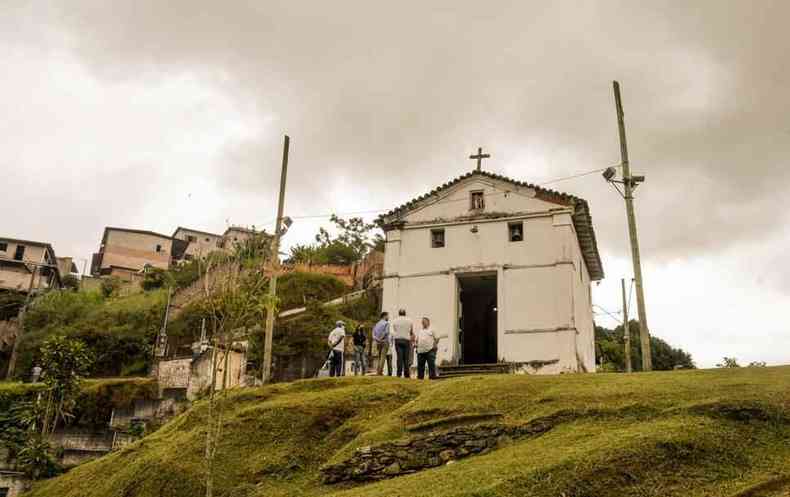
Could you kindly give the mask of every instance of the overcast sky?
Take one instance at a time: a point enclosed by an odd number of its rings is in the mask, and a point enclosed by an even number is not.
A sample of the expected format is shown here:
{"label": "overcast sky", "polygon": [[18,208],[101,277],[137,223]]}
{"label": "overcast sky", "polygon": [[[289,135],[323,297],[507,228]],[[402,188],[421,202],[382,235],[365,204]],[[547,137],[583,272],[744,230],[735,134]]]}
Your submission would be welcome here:
{"label": "overcast sky", "polygon": [[[621,81],[632,168],[648,178],[636,193],[650,328],[654,334],[691,352],[700,366],[712,366],[723,356],[790,364],[790,325],[786,316],[790,286],[788,210],[783,202],[790,191],[790,41],[787,35],[790,1],[625,2],[351,2],[76,1],[0,0],[0,167],[4,205],[0,213],[1,235],[52,242],[58,254],[87,259],[98,247],[104,225],[172,232],[179,225],[221,233],[227,223],[264,226],[274,218],[283,132],[292,138],[286,209],[291,217],[388,209],[474,168],[467,156],[481,146],[493,155],[484,168],[536,184],[620,162],[611,80]],[[594,291],[594,302],[612,312],[620,310],[619,279],[631,275],[623,201],[597,174],[551,185],[589,200],[607,277]],[[288,235],[288,244],[308,241],[325,219],[300,219]],[[612,328],[614,320],[601,314],[598,323]]]}

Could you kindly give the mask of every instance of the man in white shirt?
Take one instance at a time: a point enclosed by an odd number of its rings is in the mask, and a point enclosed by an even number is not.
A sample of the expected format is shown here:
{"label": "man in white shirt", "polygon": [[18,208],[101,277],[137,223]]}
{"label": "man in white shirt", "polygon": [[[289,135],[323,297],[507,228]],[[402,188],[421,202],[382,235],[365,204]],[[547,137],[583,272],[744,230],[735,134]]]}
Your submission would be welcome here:
{"label": "man in white shirt", "polygon": [[429,377],[432,380],[436,378],[436,368],[435,364],[436,360],[437,346],[439,340],[431,328],[429,318],[423,316],[422,321],[422,328],[417,334],[417,341],[418,379],[422,380],[424,377],[426,363],[428,367]]}
{"label": "man in white shirt", "polygon": [[397,318],[393,320],[390,326],[390,332],[394,340],[396,352],[397,372],[396,376],[410,378],[411,356],[411,350],[414,340],[413,323],[411,319],[407,317],[405,309],[400,309]]}
{"label": "man in white shirt", "polygon": [[342,321],[337,321],[336,326],[329,335],[328,339],[328,343],[331,349],[330,368],[330,377],[341,376],[343,362],[343,355],[345,348],[345,323]]}

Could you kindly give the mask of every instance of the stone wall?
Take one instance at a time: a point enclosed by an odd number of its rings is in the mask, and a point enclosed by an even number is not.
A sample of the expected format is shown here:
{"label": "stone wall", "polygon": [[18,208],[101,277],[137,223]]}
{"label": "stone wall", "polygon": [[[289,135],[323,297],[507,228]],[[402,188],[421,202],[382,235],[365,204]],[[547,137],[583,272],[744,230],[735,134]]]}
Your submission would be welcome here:
{"label": "stone wall", "polygon": [[362,447],[349,459],[341,463],[321,468],[323,482],[329,484],[347,481],[365,481],[385,479],[412,473],[446,464],[451,461],[489,452],[518,438],[537,435],[550,430],[554,423],[538,421],[517,426],[492,423],[458,427],[445,431],[419,435],[406,439],[374,446]]}
{"label": "stone wall", "polygon": [[0,470],[0,490],[7,490],[7,497],[16,497],[21,495],[26,488],[28,481],[26,477],[21,472]]}

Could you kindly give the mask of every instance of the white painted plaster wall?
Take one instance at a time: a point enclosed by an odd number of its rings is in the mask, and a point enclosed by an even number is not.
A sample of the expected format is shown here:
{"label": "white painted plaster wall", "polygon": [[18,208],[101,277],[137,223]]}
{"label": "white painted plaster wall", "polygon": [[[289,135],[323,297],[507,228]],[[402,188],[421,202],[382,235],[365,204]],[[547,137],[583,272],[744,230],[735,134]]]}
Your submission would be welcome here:
{"label": "white painted plaster wall", "polygon": [[[590,280],[582,261],[569,209],[534,198],[532,190],[521,188],[504,194],[503,184],[475,179],[461,185],[443,199],[447,201],[426,206],[408,215],[402,228],[388,231],[384,265],[383,308],[395,316],[399,308],[405,308],[418,327],[420,316],[431,317],[434,330],[447,337],[440,342],[437,360],[451,362],[458,359],[457,310],[457,274],[479,271],[496,271],[498,275],[498,357],[512,362],[555,361],[559,362],[529,372],[554,373],[582,370],[580,361],[588,371],[594,371],[594,341],[589,293]],[[471,191],[483,189],[486,194],[486,211],[506,212],[514,215],[495,219],[464,221],[456,218],[469,215],[469,196]],[[524,242],[509,242],[508,222],[523,221]],[[431,229],[445,229],[445,248],[431,248]]]}

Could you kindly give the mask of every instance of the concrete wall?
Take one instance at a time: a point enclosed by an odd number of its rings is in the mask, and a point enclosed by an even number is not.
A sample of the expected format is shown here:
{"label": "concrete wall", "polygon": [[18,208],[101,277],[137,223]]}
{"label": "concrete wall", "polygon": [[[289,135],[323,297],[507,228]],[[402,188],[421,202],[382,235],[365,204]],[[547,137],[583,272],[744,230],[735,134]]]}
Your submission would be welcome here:
{"label": "concrete wall", "polygon": [[[109,230],[103,249],[103,255],[101,268],[104,269],[113,266],[135,270],[141,270],[146,264],[166,270],[170,264],[172,245],[172,238],[143,233],[137,233],[118,230]],[[157,245],[161,246],[161,250],[157,252]]]}
{"label": "concrete wall", "polygon": [[[430,316],[434,331],[447,338],[440,340],[437,358],[438,363],[455,363],[459,360],[458,325],[458,276],[479,273],[496,273],[498,304],[497,353],[499,360],[524,363],[533,362],[532,372],[553,373],[569,371],[594,371],[594,342],[589,277],[583,264],[572,222],[570,209],[534,198],[534,192],[528,188],[506,193],[496,181],[474,180],[462,185],[443,198],[445,202],[426,206],[407,216],[403,228],[388,231],[384,265],[383,308],[394,316],[399,308],[405,308],[417,327],[420,316]],[[486,213],[502,213],[501,217],[468,219],[470,191],[485,191]],[[519,242],[510,242],[508,224],[514,221],[523,222],[524,239]],[[431,229],[445,229],[445,247],[431,248]]]}
{"label": "concrete wall", "polygon": [[[184,254],[192,258],[203,257],[212,252],[222,250],[223,237],[220,235],[214,235],[184,228],[180,228],[174,235],[175,238],[190,242]],[[193,237],[194,241],[189,241],[189,237]]]}

